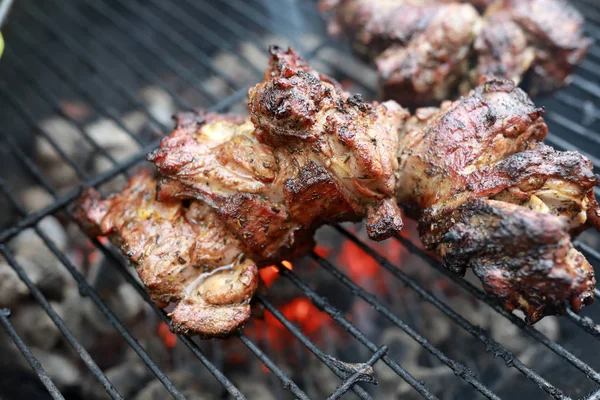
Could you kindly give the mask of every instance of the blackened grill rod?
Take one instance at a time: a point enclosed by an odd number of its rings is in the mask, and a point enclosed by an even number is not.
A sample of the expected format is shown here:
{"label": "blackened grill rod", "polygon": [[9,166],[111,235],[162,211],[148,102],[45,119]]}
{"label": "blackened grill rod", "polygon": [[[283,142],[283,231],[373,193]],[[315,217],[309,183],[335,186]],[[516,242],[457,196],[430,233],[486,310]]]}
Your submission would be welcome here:
{"label": "blackened grill rod", "polygon": [[[142,297],[155,311],[164,322],[169,323],[170,321],[165,312],[154,304],[145,290],[139,286],[139,282],[129,273],[127,269],[122,263],[122,258],[116,255],[108,249],[105,245],[100,243],[95,237],[92,241],[99,250],[117,266],[118,270],[131,285],[140,293]],[[206,367],[234,398],[238,400],[244,400],[245,398],[233,384],[209,361],[196,344],[189,337],[182,335],[178,335],[179,338]],[[35,179],[56,199],[58,195],[52,186],[44,177],[40,170],[30,158],[13,142],[8,137],[4,137],[8,144],[17,156],[17,159],[31,175]],[[68,213],[69,217],[76,223],[85,235],[84,229],[75,221],[70,213]]]}
{"label": "blackened grill rod", "polygon": [[[328,366],[328,368],[334,372],[338,377],[342,378],[344,375],[340,370],[327,359],[327,355],[322,351],[299,329],[262,295],[258,293],[254,296],[265,308],[267,310],[302,343],[321,361]],[[366,400],[371,399],[371,396],[359,386],[352,386],[352,390],[362,399]]]}
{"label": "blackened grill rod", "polygon": [[358,296],[371,305],[377,311],[397,327],[401,329],[433,355],[452,370],[456,376],[460,377],[489,399],[499,400],[500,398],[496,395],[479,380],[473,371],[470,370],[467,366],[448,357],[425,338],[413,329],[377,299],[375,295],[365,290],[356,284],[329,261],[319,256],[313,251],[310,257],[317,262],[320,266],[333,276],[351,291],[353,295]]}
{"label": "blackened grill rod", "polygon": [[[374,353],[380,348],[371,341],[350,322],[345,318],[340,310],[332,306],[326,299],[319,295],[300,279],[294,272],[289,270],[280,264],[277,265],[280,274],[288,279],[296,286],[303,291],[315,306],[325,312],[367,348]],[[429,400],[437,399],[437,397],[426,388],[423,383],[417,380],[396,361],[386,355],[381,358],[395,373],[401,377],[419,393],[424,397]]]}
{"label": "blackened grill rod", "polygon": [[597,324],[592,320],[588,317],[582,316],[575,313],[569,308],[567,308],[567,318],[576,325],[580,327],[596,339],[600,340],[600,325]]}
{"label": "blackened grill rod", "polygon": [[172,29],[168,30],[169,27],[159,18],[149,12],[148,8],[137,6],[132,6],[132,1],[121,2],[120,4],[134,14],[139,16],[149,23],[152,27],[162,27],[162,31],[166,38],[190,56],[199,63],[209,69],[215,74],[225,81],[232,90],[237,90],[237,83],[213,65],[211,58],[203,52],[198,51],[197,47],[181,34]]}
{"label": "blackened grill rod", "polygon": [[[108,321],[120,334],[133,349],[149,368],[173,397],[178,400],[185,400],[185,398],[156,364],[128,330],[124,326],[113,312],[100,297],[96,290],[90,286],[75,266],[58,248],[52,239],[51,239],[42,231],[36,225],[33,228],[39,238],[43,241],[46,246],[58,259],[73,277],[78,286],[81,296],[87,296],[92,300]],[[19,214],[26,215],[26,211],[22,207],[15,198],[11,191],[0,180],[0,189],[10,201]]]}
{"label": "blackened grill rod", "polygon": [[[236,50],[232,48],[232,42],[227,42],[211,30],[204,27],[192,18],[179,7],[181,6],[174,3],[166,3],[160,0],[148,0],[148,1],[161,9],[163,13],[167,14],[193,31],[198,38],[212,43],[221,51],[228,51],[254,73],[258,78],[262,76],[264,72],[263,70],[258,68],[245,57],[241,56]],[[165,25],[167,30],[172,31],[172,29],[169,25]],[[151,12],[154,14],[152,8],[146,8]],[[140,4],[135,0],[133,0],[131,3]]]}
{"label": "blackened grill rod", "polygon": [[[15,271],[19,277],[25,284],[28,288],[32,296],[48,315],[49,317],[57,327],[70,345],[83,361],[95,377],[102,385],[112,399],[123,399],[123,398],[94,361],[84,347],[79,343],[63,320],[52,307],[45,297],[28,277],[27,274],[14,257],[11,251],[4,245],[0,245],[0,252]],[[3,184],[0,180],[0,185]]]}
{"label": "blackened grill rod", "polygon": [[26,64],[9,48],[6,52],[7,57],[10,57],[11,62],[15,64],[14,73],[23,77],[25,81],[29,82],[46,102],[50,104],[56,114],[66,119],[76,127],[79,133],[92,147],[113,164],[117,164],[117,162],[108,151],[101,146],[92,138],[88,134],[81,123],[81,122],[72,117],[60,107],[60,101],[51,91],[47,89],[31,76],[26,67]]}
{"label": "blackened grill rod", "polygon": [[8,318],[10,315],[10,311],[4,308],[0,308],[0,323],[30,365],[48,391],[54,400],[64,400],[64,398],[53,382],[29,348],[14,329]]}
{"label": "blackened grill rod", "polygon": [[496,356],[501,357],[506,362],[507,366],[515,368],[539,387],[555,399],[568,399],[562,391],[551,384],[538,374],[519,360],[514,354],[490,337],[484,330],[473,324],[457,313],[442,301],[419,285],[411,278],[391,263],[368,246],[354,235],[338,225],[334,227],[344,236],[356,244],[364,251],[372,257],[393,275],[415,291],[419,296],[433,305],[474,337],[485,345],[486,351],[491,352]]}
{"label": "blackened grill rod", "polygon": [[[209,361],[194,342],[186,336],[178,335],[179,338],[221,383],[230,394],[239,400],[246,399],[233,384],[217,369]],[[22,163],[27,171],[56,199],[58,195],[50,183],[46,180],[41,172],[32,160],[13,142],[5,135],[5,139],[17,156],[17,160]],[[128,273],[126,267],[118,270],[125,278],[131,284],[137,289],[147,303],[151,305],[165,323],[169,323],[170,320],[164,311],[155,306],[147,293],[132,276]],[[122,259],[112,253],[102,244],[95,238],[92,240],[98,249],[102,251],[104,255],[112,260],[115,265],[122,267],[121,263]],[[79,226],[83,232],[83,228]],[[71,218],[73,217],[68,213]]]}
{"label": "blackened grill rod", "polygon": [[482,291],[467,281],[463,278],[458,276],[442,266],[439,262],[406,238],[400,236],[396,238],[409,252],[418,256],[438,271],[450,279],[456,284],[461,287],[474,297],[483,302],[517,326],[534,339],[538,341],[578,369],[595,382],[600,384],[600,373],[595,370],[557,343],[553,341],[532,326],[528,325],[521,319],[515,315],[507,311],[500,305]]}
{"label": "blackened grill rod", "polygon": [[[117,60],[142,77],[148,82],[161,87],[174,101],[179,109],[192,109],[194,106],[185,101],[166,85],[161,83],[158,75],[145,65],[143,61],[138,57],[134,51],[122,49],[119,45],[111,41],[100,32],[96,33],[92,31],[88,33],[88,39],[93,43],[99,44],[99,46],[107,49],[114,54]],[[66,5],[61,7],[61,11],[66,15],[70,16],[72,21],[80,27],[84,31],[88,31],[93,25],[76,7],[72,7]],[[209,100],[214,101],[214,96],[208,97],[209,93],[203,89],[202,95],[209,98]],[[157,57],[159,60],[163,57]]]}
{"label": "blackened grill rod", "polygon": [[354,374],[350,376],[326,399],[329,400],[336,400],[342,396],[353,386],[356,381],[364,372],[363,368],[367,366],[371,367],[381,358],[385,355],[388,350],[387,346],[382,345],[379,350],[374,353],[371,357],[364,365],[364,367],[360,367]]}
{"label": "blackened grill rod", "polygon": [[99,114],[112,120],[134,140],[140,145],[144,144],[139,136],[129,130],[121,121],[121,116],[117,115],[114,111],[109,108],[102,105],[85,87],[80,81],[71,79],[67,67],[59,62],[48,53],[47,49],[42,48],[40,49],[35,40],[28,32],[21,30],[25,28],[15,24],[22,29],[17,29],[17,33],[13,35],[12,39],[22,43],[32,51],[28,54],[35,56],[39,63],[43,64],[54,73],[59,76],[62,81],[75,92],[84,98],[86,102],[92,105]]}
{"label": "blackened grill rod", "polygon": [[[142,46],[155,56],[157,60],[173,72],[185,82],[189,84],[200,93],[204,96],[212,103],[218,102],[219,99],[205,88],[199,78],[191,71],[183,66],[177,59],[168,56],[164,53],[164,49],[160,48],[151,38],[144,34],[134,30],[132,34],[135,42]],[[123,16],[106,5],[102,2],[94,1],[85,2],[110,23],[117,27],[124,34],[129,34],[126,30],[127,24],[127,20]],[[88,17],[86,22],[93,24]]]}
{"label": "blackened grill rod", "polygon": [[[77,198],[80,194],[82,186],[80,186],[59,198],[52,204],[30,214],[11,227],[0,232],[0,244],[9,240],[21,231],[35,224],[47,215],[51,214],[64,207]],[[161,139],[157,139],[142,148],[139,153],[121,162],[117,167],[110,169],[85,182],[85,186],[96,187],[135,165],[144,160],[148,153],[156,149]],[[241,100],[247,94],[247,88],[242,88],[236,92],[231,96],[226,98],[209,109],[216,112],[222,111],[228,108],[233,104]]]}
{"label": "blackened grill rod", "polygon": [[297,399],[304,400],[311,400],[303,390],[299,388],[297,384],[280,368],[251,340],[242,332],[237,335],[240,339],[256,357],[260,359],[266,367],[278,377],[283,383],[284,388],[291,391]]}
{"label": "blackened grill rod", "polygon": [[[110,70],[106,65],[98,63],[77,41],[73,39],[50,21],[47,16],[40,12],[38,8],[27,7],[28,15],[32,16],[37,22],[41,26],[58,37],[68,50],[78,57],[84,63],[94,70],[98,75],[103,77],[104,81],[114,87],[127,98],[130,102],[141,110],[146,110],[145,106],[121,81],[113,79],[109,72]],[[168,127],[148,113],[147,115],[150,120],[157,125],[168,129]],[[21,33],[22,29],[15,29],[17,34]]]}

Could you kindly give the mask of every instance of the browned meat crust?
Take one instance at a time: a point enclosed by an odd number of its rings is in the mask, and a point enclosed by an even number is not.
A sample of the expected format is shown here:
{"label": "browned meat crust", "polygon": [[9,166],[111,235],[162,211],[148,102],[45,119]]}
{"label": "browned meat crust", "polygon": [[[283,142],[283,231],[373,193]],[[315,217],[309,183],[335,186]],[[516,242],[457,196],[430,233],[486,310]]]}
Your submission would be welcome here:
{"label": "browned meat crust", "polygon": [[494,1],[460,0],[322,0],[321,8],[334,14],[329,25],[330,34],[347,36],[356,51],[374,61],[380,75],[383,98],[395,99],[404,105],[417,106],[437,103],[467,92],[488,74],[510,79],[519,83],[527,76],[526,89],[533,94],[550,91],[568,84],[573,70],[582,60],[591,42],[583,36],[583,17],[565,0],[498,0]]}
{"label": "browned meat crust", "polygon": [[108,235],[132,261],[153,299],[162,306],[176,301],[172,327],[178,332],[223,336],[238,328],[249,316],[249,301],[257,286],[257,266],[304,253],[312,246],[313,232],[321,224],[366,218],[368,234],[377,241],[398,233],[402,227],[397,201],[418,221],[423,245],[439,254],[448,268],[461,274],[471,267],[488,293],[502,301],[507,310],[522,309],[530,324],[549,314],[563,313],[566,301],[576,311],[591,301],[595,282],[592,268],[571,243],[571,236],[591,225],[600,227],[600,213],[592,188],[599,183],[588,160],[576,152],[559,152],[540,143],[547,133],[542,111],[511,80],[489,79],[458,101],[445,103],[439,108],[421,108],[411,117],[394,102],[368,104],[341,91],[335,82],[313,70],[294,52],[271,47],[271,61],[264,80],[249,91],[250,119],[201,112],[180,113],[176,128],[149,157],[162,175],[157,180],[145,171],[133,176],[125,190],[103,201],[93,189],[85,192],[75,208],[77,218],[86,225],[91,235]]}
{"label": "browned meat crust", "polygon": [[592,267],[572,245],[570,237],[592,224],[598,228],[598,208],[592,190],[598,183],[589,160],[575,152],[560,152],[538,142],[546,136],[547,128],[541,117],[543,110],[535,107],[523,92],[510,81],[490,80],[456,102],[444,104],[442,109],[420,109],[406,124],[400,135],[397,199],[419,219],[419,230],[424,246],[439,253],[448,268],[462,275],[469,266],[482,281],[487,292],[501,300],[508,310],[518,308],[524,311],[528,322],[533,323],[546,315],[564,313],[566,301],[576,311],[593,300],[594,277]]}
{"label": "browned meat crust", "polygon": [[502,302],[507,310],[518,308],[525,311],[527,323],[534,323],[545,316],[564,313],[566,301],[576,313],[586,304],[592,304],[595,281],[593,269],[580,252],[572,247],[567,221],[559,216],[537,212],[521,206],[502,201],[477,199],[463,204],[457,214],[456,222],[439,243],[436,250],[443,257],[446,267],[458,273],[463,273],[466,266],[470,267],[482,282],[485,290]]}
{"label": "browned meat crust", "polygon": [[145,169],[132,176],[124,191],[103,200],[98,192],[88,188],[74,207],[74,212],[78,220],[85,224],[89,234],[93,236],[105,235],[120,248],[136,268],[137,272],[153,300],[162,308],[172,302],[178,303],[172,313],[172,329],[178,333],[194,333],[209,337],[226,336],[241,326],[250,316],[249,302],[257,287],[258,273],[256,263],[242,254],[240,243],[225,227],[211,208],[200,202],[192,201],[187,205],[178,200],[172,199],[159,202],[156,198],[156,179]]}
{"label": "browned meat crust", "polygon": [[242,243],[245,251],[260,260],[275,260],[303,252],[312,245],[313,232],[320,225],[330,222],[358,220],[367,215],[369,234],[379,240],[398,233],[402,226],[399,210],[394,201],[385,200],[394,196],[397,161],[397,130],[408,114],[395,103],[369,104],[354,96],[342,92],[332,80],[314,71],[293,51],[272,47],[270,63],[263,81],[249,91],[250,120],[235,122],[203,113],[179,115],[177,128],[149,157],[164,177],[159,192],[159,198],[196,198],[213,207],[225,225]]}

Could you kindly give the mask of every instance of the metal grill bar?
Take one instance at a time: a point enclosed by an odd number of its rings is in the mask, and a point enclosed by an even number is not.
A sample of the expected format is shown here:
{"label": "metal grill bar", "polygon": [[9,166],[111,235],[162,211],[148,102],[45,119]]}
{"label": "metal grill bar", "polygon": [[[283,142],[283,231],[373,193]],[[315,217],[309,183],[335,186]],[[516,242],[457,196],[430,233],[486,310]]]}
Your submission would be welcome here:
{"label": "metal grill bar", "polygon": [[435,259],[409,240],[403,237],[396,237],[408,251],[418,256],[444,275],[448,277],[458,285],[479,300],[484,302],[498,313],[508,319],[533,338],[573,365],[596,383],[600,384],[600,373],[597,372],[560,345],[552,341],[539,331],[532,326],[527,325],[524,321],[513,314],[508,312],[501,306],[483,292],[470,283],[445,268]]}
{"label": "metal grill bar", "polygon": [[[163,2],[155,0],[148,0],[153,4],[161,9],[165,13],[170,15],[175,19],[183,23],[183,25],[189,28],[203,40],[207,40],[217,46],[221,51],[232,50],[232,42],[227,42],[210,30],[199,24],[180,8],[181,4],[167,4]],[[247,59],[243,57],[237,52],[233,50],[232,54],[259,77],[263,75],[263,71],[259,69]],[[209,5],[203,2],[204,9],[203,12],[208,16],[214,16]],[[173,30],[169,26],[165,26],[167,31]]]}
{"label": "metal grill bar", "polygon": [[[135,29],[132,34],[137,44],[139,44],[155,56],[157,60],[179,76],[185,82],[189,84],[195,89],[201,93],[212,103],[217,102],[219,99],[204,88],[197,76],[193,74],[174,58],[168,57],[164,57],[161,53],[163,49],[157,46],[155,42],[150,39],[145,35],[139,33]],[[87,1],[85,2],[106,19],[110,23],[119,28],[125,34],[129,32],[126,29],[128,23],[126,19],[122,17],[119,13],[114,11],[101,2],[95,1]],[[87,23],[94,24],[88,18]],[[180,97],[174,94],[173,98]],[[127,52],[128,55],[133,52]],[[161,87],[164,86],[158,82]]]}
{"label": "metal grill bar", "polygon": [[[324,298],[320,296],[307,285],[299,279],[297,275],[283,266],[279,264],[277,266],[280,274],[288,279],[296,286],[302,290],[314,305],[325,312],[370,350],[374,353],[378,350],[377,345],[371,341],[363,334],[351,323],[344,317],[341,311],[334,307]],[[424,397],[428,399],[438,399],[424,385],[403,368],[394,360],[385,354],[382,359],[395,373],[401,377],[408,383],[418,392]]]}
{"label": "metal grill bar", "polygon": [[300,389],[292,379],[288,377],[286,373],[277,366],[274,362],[270,360],[263,351],[242,332],[238,336],[243,343],[266,365],[268,369],[276,375],[283,383],[283,387],[291,391],[296,398],[303,400],[310,400],[306,393]]}
{"label": "metal grill bar", "polygon": [[567,308],[567,315],[570,321],[577,325],[583,329],[592,336],[600,341],[600,325],[595,324],[589,317],[584,317],[576,314],[569,308]]}
{"label": "metal grill bar", "polygon": [[94,96],[87,92],[82,83],[77,80],[70,79],[69,73],[65,66],[56,61],[54,57],[48,53],[47,49],[37,46],[34,38],[28,33],[21,29],[17,29],[17,34],[13,35],[17,40],[17,43],[22,43],[27,47],[35,50],[30,53],[36,57],[39,63],[43,64],[55,73],[65,84],[82,97],[90,104],[103,116],[111,119],[134,140],[140,145],[144,145],[139,136],[130,131],[121,121],[121,118],[115,112],[104,106],[96,100]]}
{"label": "metal grill bar", "polygon": [[14,52],[8,49],[7,54],[15,64],[17,66],[13,70],[14,72],[24,78],[25,81],[30,83],[47,103],[51,105],[55,113],[68,120],[75,125],[80,135],[97,151],[103,156],[107,158],[112,164],[117,164],[116,160],[109,153],[87,134],[81,123],[73,118],[62,109],[59,105],[59,100],[48,90],[33,78],[30,73],[28,73],[25,65]]}
{"label": "metal grill bar", "polygon": [[[185,398],[153,361],[146,352],[128,330],[122,324],[118,318],[100,297],[98,293],[90,286],[82,275],[66,256],[60,251],[54,242],[43,232],[37,226],[33,228],[36,233],[42,240],[48,249],[55,255],[76,281],[81,295],[89,297],[107,319],[108,322],[118,331],[174,398],[181,400],[185,400]],[[0,185],[0,189],[11,202],[13,206],[21,215],[27,214],[5,185]],[[21,267],[19,263],[13,259],[16,265]],[[3,255],[7,256],[7,252]]]}
{"label": "metal grill bar", "polygon": [[[66,206],[80,195],[81,187],[78,187],[67,194],[57,199],[54,203],[28,215],[13,226],[0,232],[0,243],[5,243],[21,231],[34,225],[47,215],[49,215]],[[98,175],[85,182],[86,186],[95,187],[108,181],[117,175],[130,168],[134,165],[145,159],[146,155],[157,147],[159,143],[159,139],[143,147],[139,153],[124,161],[118,166]],[[216,104],[211,110],[216,112],[225,110],[234,103],[237,102],[246,95],[247,87],[239,90],[233,95]]]}
{"label": "metal grill bar", "polygon": [[573,365],[596,383],[600,384],[600,373],[597,372],[560,345],[552,341],[532,326],[527,325],[524,321],[513,314],[508,312],[501,306],[483,292],[470,283],[443,267],[439,262],[406,238],[401,236],[396,238],[408,251],[424,260],[431,266],[449,278],[469,293],[479,300],[484,302],[498,313],[508,319],[533,338]]}
{"label": "metal grill bar", "polygon": [[51,379],[45,371],[37,359],[12,326],[8,318],[10,315],[10,310],[1,307],[0,312],[0,323],[16,345],[48,391],[53,398],[57,400],[64,400],[64,398]]}
{"label": "metal grill bar", "polygon": [[367,366],[372,367],[387,351],[388,349],[385,345],[380,347],[378,351],[374,353],[364,366],[360,368],[337,388],[326,400],[334,400],[339,398],[345,394],[356,381],[360,376],[364,374]]}
{"label": "metal grill bar", "polygon": [[211,59],[197,48],[193,43],[173,29],[166,25],[162,19],[158,18],[145,7],[141,7],[137,3],[134,7],[133,2],[125,2],[121,4],[135,14],[140,16],[154,27],[160,27],[161,31],[167,39],[199,63],[207,68],[212,72],[224,80],[230,88],[234,90],[237,88],[237,84],[229,77],[220,70],[214,67]]}
{"label": "metal grill bar", "polygon": [[[108,49],[117,56],[115,58],[125,65],[131,70],[136,72],[147,81],[159,86],[168,93],[180,108],[189,109],[194,107],[185,101],[175,93],[167,86],[161,83],[158,75],[146,66],[142,60],[132,51],[127,51],[111,43],[103,34],[90,34],[88,37],[91,42],[100,44],[100,47]],[[92,26],[92,22],[74,7],[68,5],[61,8],[64,13],[70,16],[72,21],[80,27],[84,32]],[[214,99],[210,93],[202,89],[201,93],[205,96]],[[162,59],[160,56],[156,58]]]}
{"label": "metal grill bar", "polygon": [[500,399],[494,394],[483,384],[479,381],[473,372],[467,366],[448,357],[433,345],[429,341],[414,330],[398,317],[387,307],[378,301],[374,295],[366,291],[353,282],[330,262],[319,256],[313,251],[310,256],[323,268],[346,286],[355,295],[361,298],[374,307],[374,309],[386,317],[391,322],[409,335],[413,339],[442,362],[448,366],[455,374],[463,379],[486,397],[490,399]]}
{"label": "metal grill bar", "polygon": [[[330,358],[324,353],[305,335],[278,310],[261,294],[256,294],[255,297],[266,309],[300,341],[321,361],[328,366],[328,368],[334,372],[338,377],[343,378],[345,375],[335,364],[331,363]],[[371,396],[358,386],[352,386],[352,390],[362,399],[371,399]]]}
{"label": "metal grill bar", "polygon": [[[32,16],[39,24],[60,39],[61,43],[65,45],[69,51],[78,57],[82,62],[88,66],[108,83],[113,86],[128,99],[134,105],[143,111],[146,107],[140,101],[125,85],[118,80],[114,80],[106,71],[111,70],[106,65],[102,65],[92,58],[86,50],[76,41],[49,20],[47,16],[37,10],[28,8],[28,15]],[[153,122],[165,129],[169,128],[148,113],[147,117]],[[21,34],[23,28],[16,28],[17,32]]]}
{"label": "metal grill bar", "polygon": [[[163,321],[170,324],[170,320],[164,311],[156,306],[152,301],[147,293],[122,264],[122,259],[117,256],[95,238],[94,237],[93,241],[97,248],[118,267],[119,271],[129,284],[133,285],[146,302],[150,305]],[[236,399],[243,399],[245,398],[239,391],[204,355],[193,341],[186,336],[178,335],[179,338],[224,386],[229,393],[233,395]],[[57,194],[52,185],[47,182],[37,167],[19,147],[7,138],[5,138],[10,147],[18,156],[18,160],[23,164],[25,168],[34,178],[38,180],[51,195],[56,198]],[[84,355],[77,348],[76,350],[83,359]],[[20,266],[15,262],[13,266],[22,270]],[[5,245],[0,245],[1,252]],[[75,221],[70,213],[66,213]],[[5,189],[1,190],[6,193]],[[94,370],[94,375],[97,376]]]}
{"label": "metal grill bar", "polygon": [[[89,369],[102,385],[112,399],[122,399],[122,397],[93,360],[89,354],[85,349],[77,340],[69,329],[44,296],[28,277],[26,273],[16,260],[8,248],[4,245],[0,245],[0,251],[8,262],[28,288],[31,294],[46,312],[50,318],[57,327],[68,342],[81,358]],[[0,185],[4,185],[4,182],[0,181]]]}
{"label": "metal grill bar", "polygon": [[554,95],[554,98],[559,100],[563,103],[577,110],[585,110],[585,113],[591,113],[595,119],[600,119],[600,110],[594,108],[588,109],[585,102],[578,98],[563,92],[559,92]]}
{"label": "metal grill bar", "polygon": [[557,399],[565,399],[567,398],[561,390],[555,387],[523,363],[517,358],[510,351],[487,335],[482,329],[472,324],[453,310],[443,302],[420,286],[416,282],[390,263],[387,259],[381,256],[354,235],[343,228],[339,226],[335,226],[336,230],[356,244],[364,251],[372,257],[396,277],[416,292],[419,296],[433,305],[474,337],[485,345],[486,351],[491,352],[496,356],[501,357],[509,367],[513,367],[532,381],[548,394]]}

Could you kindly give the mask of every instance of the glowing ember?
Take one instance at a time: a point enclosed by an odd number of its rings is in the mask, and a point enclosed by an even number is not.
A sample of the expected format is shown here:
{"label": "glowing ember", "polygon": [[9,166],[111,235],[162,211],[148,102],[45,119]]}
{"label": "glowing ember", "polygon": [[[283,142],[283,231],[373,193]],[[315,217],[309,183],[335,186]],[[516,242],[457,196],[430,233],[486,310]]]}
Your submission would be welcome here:
{"label": "glowing ember", "polygon": [[259,274],[262,281],[265,283],[266,287],[270,287],[272,284],[279,276],[278,268],[276,266],[272,265],[261,269],[259,270]]}
{"label": "glowing ember", "polygon": [[[278,267],[274,265],[269,266],[259,270],[259,274],[266,287],[270,287],[277,278],[278,280],[279,276]],[[293,266],[291,262],[285,260],[280,263],[289,270],[293,270]]]}
{"label": "glowing ember", "polygon": [[[306,298],[296,298],[282,307],[281,312],[291,321],[301,328],[303,332],[310,336],[311,336],[317,332],[319,328],[331,322],[331,320],[327,314],[316,308],[310,300]],[[280,323],[271,315],[277,324]],[[280,325],[282,329],[284,327]]]}
{"label": "glowing ember", "polygon": [[343,245],[339,259],[340,264],[347,267],[351,279],[356,282],[361,282],[367,279],[373,279],[380,273],[380,265],[376,260],[365,252],[356,244],[350,240],[346,240]]}
{"label": "glowing ember", "polygon": [[[320,336],[319,331],[322,327],[331,333],[335,333],[335,325],[327,314],[321,311],[306,298],[295,298],[280,308],[280,312],[290,321],[297,326],[308,336],[314,341],[319,342]],[[252,326],[247,328],[246,333],[268,343],[278,351],[282,352],[289,347],[290,340],[293,340],[293,335],[274,315],[269,312],[265,312],[264,320],[254,320]]]}
{"label": "glowing ember", "polygon": [[320,245],[316,245],[314,249],[314,252],[319,256],[322,258],[327,258],[331,251],[331,248]]}
{"label": "glowing ember", "polygon": [[[343,244],[338,259],[338,264],[346,268],[349,276],[354,282],[364,287],[368,290],[377,290],[381,292],[388,292],[388,286],[385,280],[386,273],[377,260],[367,253],[351,240],[346,240]],[[393,238],[384,242],[372,244],[372,247],[394,265],[398,265],[401,261],[402,255],[402,245]]]}
{"label": "glowing ember", "polygon": [[174,348],[177,342],[177,336],[173,333],[170,331],[169,327],[166,323],[162,322],[161,322],[158,327],[157,331],[158,333],[159,338],[160,337],[167,348]]}

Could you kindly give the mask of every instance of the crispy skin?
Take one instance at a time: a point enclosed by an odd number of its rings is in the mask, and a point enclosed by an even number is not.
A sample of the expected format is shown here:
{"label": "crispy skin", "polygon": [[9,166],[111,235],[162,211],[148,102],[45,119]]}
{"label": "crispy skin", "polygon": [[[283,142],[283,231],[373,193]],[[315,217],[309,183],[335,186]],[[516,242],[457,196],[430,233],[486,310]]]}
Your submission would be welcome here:
{"label": "crispy skin", "polygon": [[174,332],[212,337],[226,336],[241,326],[250,316],[250,299],[257,289],[258,279],[257,267],[253,260],[244,256],[240,244],[225,227],[211,208],[201,202],[193,201],[187,206],[178,200],[172,199],[160,202],[156,200],[156,179],[145,169],[132,176],[125,190],[103,201],[98,191],[87,189],[75,206],[74,212],[78,220],[82,222],[91,236],[105,235],[120,248],[134,266],[154,302],[163,307],[172,302],[178,303],[172,313],[172,328]]}
{"label": "crispy skin", "polygon": [[265,80],[249,91],[250,120],[236,121],[209,113],[188,113],[179,116],[176,129],[149,158],[157,167],[163,177],[159,186],[159,199],[180,198],[196,198],[213,207],[225,225],[242,243],[245,251],[257,260],[276,260],[302,253],[312,246],[312,237],[315,229],[325,223],[360,219],[368,215],[370,235],[375,238],[383,239],[399,232],[402,226],[398,206],[388,200],[394,193],[398,128],[407,116],[406,112],[393,102],[382,104],[367,104],[358,97],[342,93],[334,82],[313,70],[293,51],[272,47],[270,65],[265,74]]}
{"label": "crispy skin", "polygon": [[593,300],[594,275],[592,267],[572,245],[570,237],[592,224],[598,229],[598,208],[592,189],[598,182],[589,160],[575,152],[560,152],[540,143],[548,130],[541,117],[543,110],[535,107],[524,93],[510,81],[489,80],[458,101],[444,104],[441,109],[420,109],[406,124],[400,135],[400,144],[397,198],[419,221],[420,236],[426,248],[436,251],[442,257],[446,267],[462,275],[469,266],[482,281],[485,290],[500,300],[509,311],[518,308],[525,312],[527,321],[532,324],[546,315],[564,313],[566,301],[576,311]]}
{"label": "crispy skin", "polygon": [[526,89],[533,94],[551,91],[568,84],[573,70],[582,60],[590,44],[583,34],[583,17],[565,0],[386,0],[382,1],[360,0],[321,0],[321,11],[334,11],[328,27],[331,35],[345,35],[357,52],[375,62],[380,76],[380,84],[384,98],[394,99],[404,105],[421,106],[440,102],[466,93],[488,75],[511,79],[518,83],[525,82]]}

